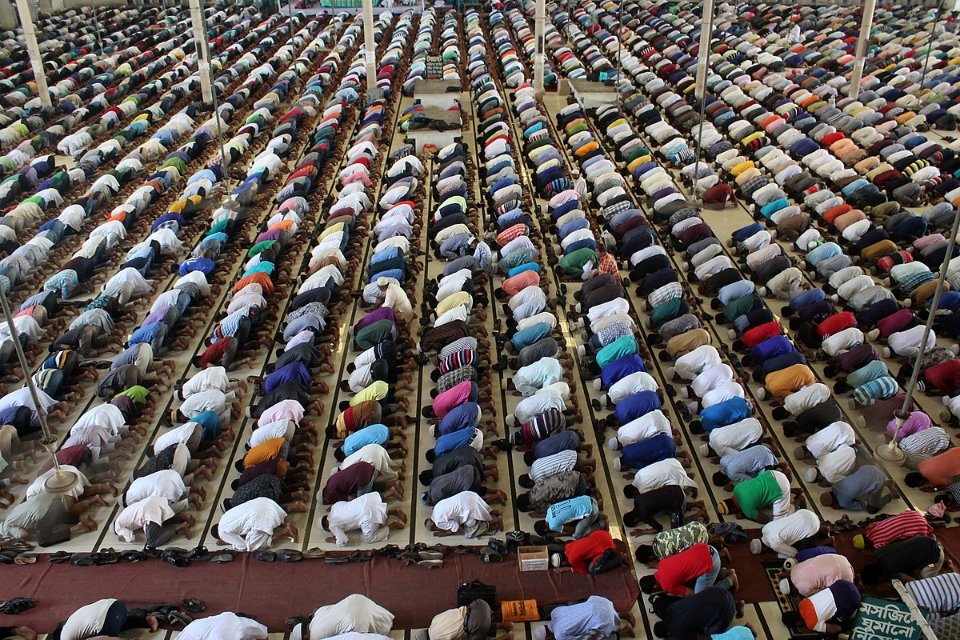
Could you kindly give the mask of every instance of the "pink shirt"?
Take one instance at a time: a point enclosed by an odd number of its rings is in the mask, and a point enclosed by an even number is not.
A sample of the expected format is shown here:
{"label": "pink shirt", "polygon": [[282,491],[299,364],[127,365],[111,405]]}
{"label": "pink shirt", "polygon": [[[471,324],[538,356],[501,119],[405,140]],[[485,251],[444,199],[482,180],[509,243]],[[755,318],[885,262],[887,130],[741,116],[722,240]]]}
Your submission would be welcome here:
{"label": "pink shirt", "polygon": [[834,583],[840,580],[854,581],[854,572],[852,566],[845,556],[837,554],[823,554],[795,565],[790,574],[790,579],[800,594],[806,597],[827,588]]}
{"label": "pink shirt", "polygon": [[471,381],[465,381],[439,394],[434,400],[432,406],[434,414],[437,419],[441,419],[454,408],[470,400],[474,392],[475,384]]}
{"label": "pink shirt", "polygon": [[258,420],[258,426],[262,426],[280,420],[291,420],[297,424],[303,418],[305,411],[303,406],[297,401],[288,399],[280,402],[272,406],[263,413]]}

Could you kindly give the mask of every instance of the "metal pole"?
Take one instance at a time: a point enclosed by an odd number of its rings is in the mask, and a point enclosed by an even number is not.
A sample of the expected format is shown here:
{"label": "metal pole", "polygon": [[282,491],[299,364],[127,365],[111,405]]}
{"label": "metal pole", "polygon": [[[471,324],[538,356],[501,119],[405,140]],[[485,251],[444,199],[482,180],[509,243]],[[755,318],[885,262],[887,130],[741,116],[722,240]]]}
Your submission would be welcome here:
{"label": "metal pole", "polygon": [[536,0],[535,9],[535,45],[534,68],[534,89],[537,95],[543,94],[544,88],[545,46],[545,0]]}
{"label": "metal pole", "polygon": [[377,88],[376,81],[376,68],[375,64],[376,52],[374,34],[373,5],[371,0],[362,0],[364,41],[365,41],[364,51],[367,89],[368,97],[375,93]]}
{"label": "metal pole", "polygon": [[292,7],[292,0],[287,0],[287,8],[290,40],[291,48],[293,45],[294,27]]}
{"label": "metal pole", "polygon": [[203,55],[202,59],[205,64],[205,71],[201,68],[201,78],[206,77],[210,92],[218,138],[220,153],[221,178],[229,185],[227,171],[229,163],[228,158],[225,153],[221,116],[219,109],[217,91],[213,88],[214,80],[211,66],[209,62],[210,58],[209,43],[206,36],[207,32],[207,27],[205,18],[205,14],[202,10],[202,0],[195,0],[201,9],[201,15],[203,31]]}
{"label": "metal pole", "polygon": [[930,38],[927,45],[927,49],[921,79],[921,90],[923,87],[928,68],[929,61],[933,46],[933,44],[936,39],[936,32],[942,16],[944,7],[944,0],[940,0],[937,12],[937,16],[934,23]]}
{"label": "metal pole", "polygon": [[695,85],[695,97],[700,103],[700,109],[696,153],[696,161],[693,179],[694,191],[698,177],[702,151],[702,135],[705,122],[705,105],[706,85],[714,16],[714,0],[705,0],[701,25],[701,30],[698,54],[698,67]]}
{"label": "metal pole", "polygon": [[897,445],[900,428],[909,415],[915,390],[921,371],[921,364],[938,308],[945,280],[956,243],[957,236],[960,231],[960,213],[955,217],[946,249],[946,254],[943,261],[931,303],[921,340],[921,346],[914,361],[910,379],[905,389],[905,396],[901,409],[894,414],[897,422],[897,429],[889,443],[877,448],[877,456],[891,463],[902,464],[905,457]]}
{"label": "metal pole", "polygon": [[0,286],[0,304],[21,366],[23,377],[31,395],[44,437],[43,442],[47,443],[55,441],[49,430],[46,418],[46,413],[40,401],[23,348],[18,336],[6,295]]}
{"label": "metal pole", "polygon": [[30,10],[28,0],[15,0],[28,51],[29,58],[34,72],[35,80],[42,107],[51,108],[52,104],[46,79],[44,67]]}
{"label": "metal pole", "polygon": [[851,78],[851,83],[849,97],[854,100],[858,99],[865,62],[865,58],[867,47],[869,43],[873,22],[876,0],[865,0],[860,33],[855,52],[856,57]]}
{"label": "metal pole", "polygon": [[207,42],[205,18],[201,5],[201,0],[189,0],[189,5],[198,61],[198,68],[200,79],[202,100],[205,105],[211,105],[213,101],[212,94],[209,63],[205,55]]}

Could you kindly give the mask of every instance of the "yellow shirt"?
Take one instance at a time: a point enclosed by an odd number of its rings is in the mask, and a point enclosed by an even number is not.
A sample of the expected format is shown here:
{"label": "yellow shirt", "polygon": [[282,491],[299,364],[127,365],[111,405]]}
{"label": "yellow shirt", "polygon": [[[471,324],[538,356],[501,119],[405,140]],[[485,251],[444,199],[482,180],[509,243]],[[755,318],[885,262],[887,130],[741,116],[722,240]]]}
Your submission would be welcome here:
{"label": "yellow shirt", "polygon": [[384,381],[375,381],[354,396],[350,401],[349,406],[354,406],[368,400],[378,401],[386,398],[389,392],[389,385]]}

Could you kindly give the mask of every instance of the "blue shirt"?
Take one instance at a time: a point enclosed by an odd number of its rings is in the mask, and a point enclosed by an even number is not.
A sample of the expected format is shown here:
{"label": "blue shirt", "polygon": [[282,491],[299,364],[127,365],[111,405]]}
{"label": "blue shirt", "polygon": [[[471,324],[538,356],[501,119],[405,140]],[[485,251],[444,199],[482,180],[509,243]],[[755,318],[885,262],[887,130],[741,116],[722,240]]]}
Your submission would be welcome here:
{"label": "blue shirt", "polygon": [[832,493],[840,508],[852,510],[864,510],[868,507],[860,500],[868,495],[876,493],[883,489],[886,477],[879,468],[871,464],[865,464],[849,475],[832,484]]}
{"label": "blue shirt", "polygon": [[551,334],[552,329],[548,323],[544,322],[536,324],[514,334],[510,341],[518,351],[524,347],[529,345]]}
{"label": "blue shirt", "polygon": [[477,403],[473,402],[467,402],[457,406],[448,412],[440,421],[437,428],[437,433],[441,435],[449,434],[476,426],[479,420],[481,412]]}
{"label": "blue shirt", "polygon": [[786,337],[782,335],[769,338],[759,343],[751,348],[751,354],[756,364],[761,364],[768,360],[780,355],[786,354],[795,351],[794,344]]}
{"label": "blue shirt", "polygon": [[803,308],[812,304],[815,304],[827,298],[827,294],[823,292],[823,289],[807,289],[790,298],[790,306],[794,311],[798,311]]}
{"label": "blue shirt", "polygon": [[622,425],[626,424],[633,420],[661,407],[661,403],[658,394],[654,391],[641,391],[641,392],[627,396],[617,403],[614,411],[614,415],[618,423]]}
{"label": "blue shirt", "polygon": [[551,531],[560,532],[566,523],[582,519],[591,515],[593,511],[593,499],[589,496],[579,496],[555,503],[549,507],[545,515],[545,519]]}
{"label": "blue shirt", "polygon": [[477,429],[461,429],[461,430],[440,436],[437,440],[434,449],[435,456],[439,457],[444,454],[463,446],[469,445],[477,433]]}
{"label": "blue shirt", "polygon": [[619,631],[621,622],[610,600],[600,596],[592,595],[585,602],[564,606],[559,606],[553,609],[550,615],[551,619],[550,628],[557,640],[573,640],[592,631],[597,632],[607,637],[611,637]]}
{"label": "blue shirt", "polygon": [[535,460],[569,450],[578,450],[582,442],[580,435],[574,431],[565,429],[537,442],[534,446],[533,453]]}
{"label": "blue shirt", "polygon": [[268,375],[263,382],[264,393],[268,393],[273,389],[279,385],[288,382],[297,382],[309,385],[312,381],[312,375],[305,365],[300,362],[291,362],[277,369]]}
{"label": "blue shirt", "polygon": [[714,405],[702,410],[699,416],[704,432],[708,432],[714,429],[732,424],[748,417],[752,414],[751,407],[744,398],[736,397]]}
{"label": "blue shirt", "polygon": [[210,440],[216,437],[220,432],[220,418],[218,414],[212,411],[204,411],[192,418],[191,421],[199,424],[202,429],[202,441]]}
{"label": "blue shirt", "polygon": [[649,465],[676,456],[676,444],[672,436],[664,433],[659,433],[651,437],[624,446],[622,453],[622,466],[634,469],[641,469]]}
{"label": "blue shirt", "polygon": [[132,345],[144,343],[150,343],[154,341],[159,333],[166,325],[160,322],[156,322],[138,328],[131,336],[128,342],[129,345]]}
{"label": "blue shirt", "polygon": [[342,450],[345,456],[348,456],[365,446],[371,444],[385,445],[390,440],[390,433],[388,428],[382,424],[374,424],[363,428],[347,436],[342,446]]}
{"label": "blue shirt", "polygon": [[539,264],[535,262],[528,262],[516,266],[507,271],[507,278],[512,277],[526,271],[534,271],[541,274],[541,269]]}
{"label": "blue shirt", "polygon": [[608,389],[619,380],[627,376],[637,372],[646,372],[645,365],[641,356],[637,353],[633,353],[608,363],[601,369],[601,380],[603,387]]}

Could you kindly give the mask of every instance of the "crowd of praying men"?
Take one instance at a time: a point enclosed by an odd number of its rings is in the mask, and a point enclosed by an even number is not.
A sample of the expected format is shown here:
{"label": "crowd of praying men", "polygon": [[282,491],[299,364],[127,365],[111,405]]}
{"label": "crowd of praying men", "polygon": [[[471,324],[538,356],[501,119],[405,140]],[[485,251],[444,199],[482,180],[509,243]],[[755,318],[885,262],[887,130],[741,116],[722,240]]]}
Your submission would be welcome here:
{"label": "crowd of praying men", "polygon": [[[148,110],[92,152],[93,141],[134,114],[129,105],[103,112],[98,129],[75,127],[110,101],[104,97],[85,113],[65,98],[58,149],[79,159],[79,169],[59,170],[43,135],[2,159],[17,179],[0,184],[7,202],[37,190],[3,218],[2,286],[23,296],[40,285],[39,265],[59,262],[81,238],[84,246],[20,306],[15,337],[0,329],[0,362],[14,362],[14,339],[37,361],[46,331],[60,332],[33,377],[43,406],[36,407],[26,387],[0,397],[3,498],[12,504],[23,445],[39,435],[38,411],[61,423],[89,378],[103,401],[84,411],[55,455],[75,483],[55,497],[46,487],[57,471],[47,461],[2,524],[4,535],[52,546],[98,526],[86,511],[105,504],[164,392],[174,365],[164,354],[185,349],[204,319],[191,311],[230,291],[191,376],[175,385],[175,405],[123,495],[113,532],[124,542],[143,537],[151,549],[190,533],[206,492],[193,481],[211,476],[233,437],[249,382],[228,376],[276,344],[246,416],[256,424],[212,535],[237,550],[258,551],[299,533],[285,516],[308,510],[312,452],[322,436],[334,441],[337,466],[322,483],[320,525],[342,547],[358,529],[364,543],[383,543],[408,517],[388,502],[403,500],[407,429],[419,413],[436,439],[419,478],[431,532],[481,540],[484,560],[502,560],[510,548],[491,537],[503,529],[497,453],[518,450],[531,469],[519,477],[518,509],[531,515],[555,569],[600,574],[626,560],[607,529],[592,450],[582,429],[586,409],[626,479],[624,523],[638,539],[633,559],[654,571],[639,580],[657,618],[657,637],[752,638],[753,629],[737,625],[739,580],[726,547],[747,537],[733,523],[710,524],[689,470],[697,458],[720,466],[710,479],[718,514],[763,525],[748,545],[754,554],[785,563],[778,590],[798,600],[782,620],[789,629],[833,633],[850,628],[864,591],[880,591],[894,577],[939,621],[960,609],[960,583],[932,529],[960,505],[960,455],[945,427],[960,414],[955,284],[960,257],[946,255],[957,195],[955,147],[924,133],[926,125],[950,128],[956,109],[946,88],[955,36],[938,46],[927,84],[939,93],[921,104],[917,60],[904,49],[907,9],[880,12],[891,25],[857,101],[845,96],[852,56],[832,20],[857,28],[845,8],[804,8],[793,14],[722,4],[711,53],[705,122],[700,122],[693,96],[698,20],[689,1],[659,5],[643,0],[621,7],[551,4],[548,33],[558,45],[548,77],[616,78],[620,104],[588,111],[574,101],[551,117],[537,100],[519,52],[532,53],[528,6],[494,3],[462,16],[464,71],[475,102],[476,157],[462,140],[434,150],[430,173],[409,143],[382,154],[396,107],[392,90],[414,26],[412,14],[382,17],[378,83],[387,95],[366,105],[350,145],[340,143],[364,78],[363,59],[355,57],[334,94],[331,79],[361,33],[345,16],[310,24],[283,47],[279,17],[255,27],[243,10],[226,20],[218,66],[235,65],[217,80],[224,92],[246,78],[221,112],[252,111],[227,144],[232,167],[268,123],[278,122],[267,145],[227,196],[219,157],[191,176],[178,199],[169,189],[214,148],[214,120],[194,128],[199,109],[187,104],[148,140],[118,162],[120,150],[197,87],[182,51],[174,49],[143,76],[173,68],[141,100],[170,85],[163,112]],[[321,608],[294,629],[294,637],[331,638],[345,632],[389,634],[393,615],[360,595]],[[538,633],[569,640],[629,632],[633,622],[604,598],[554,608]],[[879,418],[905,458],[904,485],[939,491],[928,514],[898,508],[903,494],[860,437],[851,409]],[[84,638],[158,625],[156,615],[103,599],[71,615],[57,637]],[[481,600],[437,615],[428,633],[432,640],[483,639],[495,631],[490,604]],[[333,151],[347,158],[312,238],[307,268],[295,276],[289,253],[314,206],[312,189],[331,175]],[[853,546],[871,551],[870,562],[856,575],[822,509],[868,512]],[[343,330],[354,355],[336,392],[346,394],[322,434],[308,418],[323,415],[330,361]],[[180,637],[267,637],[263,625],[234,613],[192,622]],[[719,239],[686,192],[718,209],[742,201],[755,221]],[[289,160],[297,161],[249,250],[235,238]],[[360,299],[364,316],[347,328],[345,287],[360,266],[361,237],[371,239]],[[440,24],[447,79],[459,78],[458,19],[448,11]],[[921,391],[930,394],[905,417],[891,414],[920,354]],[[341,34],[294,109],[279,111],[294,83]],[[86,220],[155,164],[156,171],[95,229]],[[59,217],[37,226],[71,188],[114,166]],[[923,330],[940,265],[948,258],[948,281],[932,333]],[[490,372],[499,372],[507,392],[520,398],[504,420],[497,420]],[[422,288],[418,250],[425,232],[442,274]],[[413,375],[432,362],[430,406],[412,407]],[[221,194],[208,231],[180,265],[200,213]],[[317,119],[312,146],[302,160],[289,156],[302,121]],[[560,328],[561,312],[582,330],[576,363]],[[417,43],[430,43],[440,19],[433,8],[421,16]],[[582,372],[591,407],[578,406],[575,363]],[[232,283],[216,265],[243,259],[243,270]],[[119,337],[151,300],[148,315],[125,339]],[[414,59],[404,90],[423,76]],[[23,133],[11,127],[0,138],[8,145]],[[621,46],[620,74],[608,58]],[[176,272],[173,287],[152,296]],[[578,282],[568,311],[565,292]]]}

